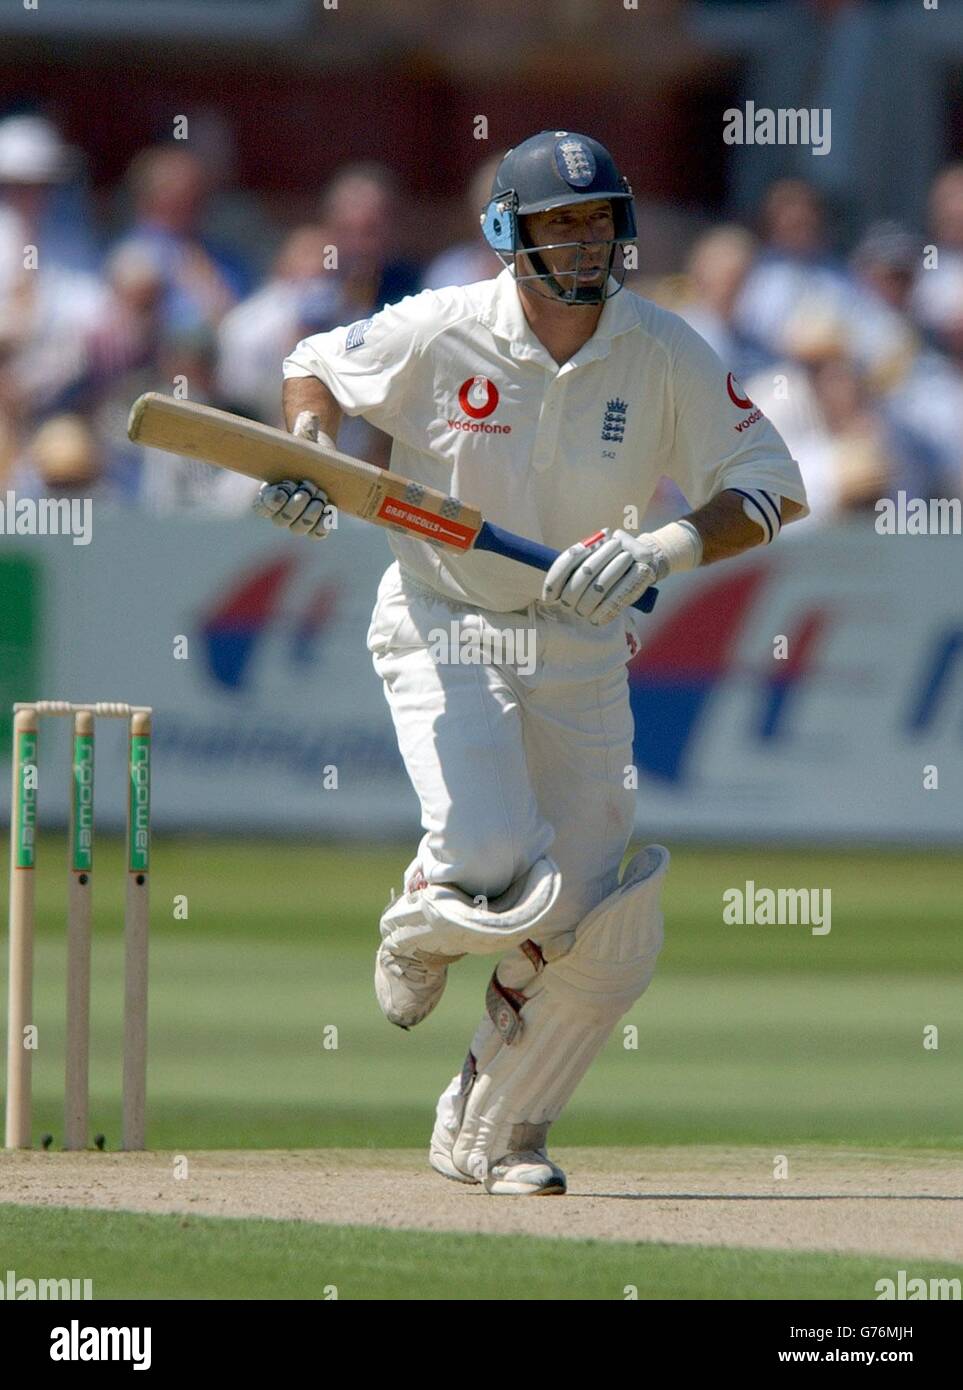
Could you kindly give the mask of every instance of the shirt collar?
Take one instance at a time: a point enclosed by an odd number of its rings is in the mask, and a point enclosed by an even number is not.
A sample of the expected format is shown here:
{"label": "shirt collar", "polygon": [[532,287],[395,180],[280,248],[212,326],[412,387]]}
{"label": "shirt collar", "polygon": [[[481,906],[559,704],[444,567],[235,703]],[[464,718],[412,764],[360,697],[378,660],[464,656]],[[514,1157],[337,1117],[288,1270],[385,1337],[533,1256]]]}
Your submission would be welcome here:
{"label": "shirt collar", "polygon": [[[524,314],[513,272],[507,266],[494,280],[490,302],[479,315],[479,321],[488,327],[493,334],[509,343],[511,355],[516,358],[537,360],[557,371],[557,366],[533,332]],[[624,291],[611,295],[605,302],[595,333],[574,357],[573,362],[579,363],[607,356],[614,338],[638,326],[639,321]],[[618,285],[613,276],[609,278],[609,288]]]}

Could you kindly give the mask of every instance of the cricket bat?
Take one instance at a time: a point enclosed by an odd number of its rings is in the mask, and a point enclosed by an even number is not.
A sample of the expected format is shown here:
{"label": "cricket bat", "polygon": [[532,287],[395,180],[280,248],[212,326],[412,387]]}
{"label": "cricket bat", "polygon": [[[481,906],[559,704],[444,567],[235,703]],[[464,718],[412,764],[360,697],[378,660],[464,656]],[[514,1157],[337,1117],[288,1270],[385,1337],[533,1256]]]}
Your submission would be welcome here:
{"label": "cricket bat", "polygon": [[[278,429],[214,408],[149,391],[133,402],[127,430],[132,441],[227,468],[262,482],[275,483],[286,479],[307,480],[322,488],[340,511],[421,539],[451,551],[484,550],[547,572],[559,552],[486,521],[478,510],[436,490],[327,447],[294,436]],[[650,587],[633,606],[644,612],[651,612],[659,591]]]}

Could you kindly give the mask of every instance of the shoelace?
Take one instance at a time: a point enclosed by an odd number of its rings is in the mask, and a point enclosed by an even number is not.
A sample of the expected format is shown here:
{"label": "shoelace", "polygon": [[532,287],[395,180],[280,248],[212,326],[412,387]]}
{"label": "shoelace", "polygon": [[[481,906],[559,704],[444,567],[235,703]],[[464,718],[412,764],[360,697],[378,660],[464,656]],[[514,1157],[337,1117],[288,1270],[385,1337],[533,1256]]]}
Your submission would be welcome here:
{"label": "shoelace", "polygon": [[497,1167],[510,1166],[515,1166],[523,1163],[550,1164],[545,1151],[516,1151],[504,1155],[498,1162]]}
{"label": "shoelace", "polygon": [[386,969],[397,977],[402,977],[415,983],[423,985],[427,983],[429,974],[440,968],[429,961],[423,961],[414,957],[393,955],[386,965]]}

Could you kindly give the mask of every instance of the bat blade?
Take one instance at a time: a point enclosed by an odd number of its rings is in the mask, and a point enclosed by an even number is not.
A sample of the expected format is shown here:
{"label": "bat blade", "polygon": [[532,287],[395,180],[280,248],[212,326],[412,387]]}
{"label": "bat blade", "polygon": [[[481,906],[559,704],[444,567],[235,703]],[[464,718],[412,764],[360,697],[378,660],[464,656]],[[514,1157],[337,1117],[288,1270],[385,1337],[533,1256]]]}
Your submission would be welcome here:
{"label": "bat blade", "polygon": [[[262,482],[275,483],[289,479],[310,481],[323,490],[340,511],[427,541],[442,548],[464,552],[475,547],[545,571],[558,555],[554,550],[486,522],[478,510],[436,490],[327,447],[304,440],[270,426],[210,407],[152,392],[140,396],[131,407],[127,432],[132,441],[227,468]],[[658,591],[651,587],[634,606],[648,613],[654,605]]]}
{"label": "bat blade", "polygon": [[128,435],[133,441],[224,467],[263,482],[276,483],[287,479],[306,480],[323,489],[340,511],[376,524],[401,530],[449,549],[470,550],[484,520],[478,510],[425,485],[415,483],[363,461],[255,421],[192,402],[179,400],[157,393],[147,393],[134,402],[128,422]]}

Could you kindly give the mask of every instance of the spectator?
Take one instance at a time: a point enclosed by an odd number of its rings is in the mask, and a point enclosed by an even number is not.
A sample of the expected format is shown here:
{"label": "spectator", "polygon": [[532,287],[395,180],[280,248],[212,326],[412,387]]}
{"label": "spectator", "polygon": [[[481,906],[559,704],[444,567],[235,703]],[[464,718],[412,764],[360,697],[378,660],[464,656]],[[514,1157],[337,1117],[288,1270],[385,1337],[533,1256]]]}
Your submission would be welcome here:
{"label": "spectator", "polygon": [[357,164],[337,174],[322,196],[319,221],[329,232],[338,256],[338,285],[347,318],[362,318],[418,290],[418,267],[396,257],[395,248],[399,212],[397,184],[390,172],[377,164]]}
{"label": "spectator", "polygon": [[762,344],[736,322],[735,307],[741,290],[752,267],[756,250],[755,239],[747,230],[735,225],[718,227],[700,238],[692,248],[687,267],[689,296],[679,307],[680,314],[713,348],[724,362],[743,380],[772,359]]}
{"label": "spectator", "polygon": [[772,356],[780,357],[791,351],[785,337],[786,326],[802,315],[843,320],[847,325],[848,346],[862,369],[880,374],[909,351],[908,326],[875,295],[860,287],[844,265],[829,253],[824,206],[817,191],[801,180],[782,180],[773,185],[766,198],[763,220],[765,243],[736,304],[735,319],[742,332],[762,343]]}
{"label": "spectator", "polygon": [[[386,305],[418,291],[420,268],[396,256],[397,229],[400,209],[396,181],[389,171],[378,164],[357,164],[338,173],[321,198],[320,224],[325,227],[337,252],[338,266],[334,282],[340,300],[339,319],[344,324],[367,317]],[[344,420],[338,443],[345,452],[386,467],[391,449],[388,437],[358,416]]]}
{"label": "spectator", "polygon": [[464,207],[464,227],[465,239],[445,250],[430,263],[422,279],[422,287],[433,289],[454,285],[465,285],[496,277],[503,267],[501,262],[482,237],[480,229],[480,215],[488,203],[495,172],[502,156],[494,156],[481,164],[470,181]]}
{"label": "spectator", "polygon": [[0,407],[5,412],[8,430],[27,432],[37,419],[70,406],[72,395],[87,374],[86,346],[89,336],[102,326],[109,311],[109,294],[96,277],[61,264],[42,238],[44,221],[52,191],[69,177],[76,164],[75,154],[65,146],[55,128],[42,118],[23,116],[0,122]]}
{"label": "spectator", "polygon": [[16,438],[8,417],[0,400],[0,491],[4,491],[12,485],[13,472],[16,465]]}
{"label": "spectator", "polygon": [[87,419],[75,414],[58,414],[45,421],[33,434],[14,473],[14,485],[18,495],[49,498],[89,498],[98,503],[115,503],[123,498],[123,480],[112,474],[108,464],[108,452]]}
{"label": "spectator", "polygon": [[147,148],[136,156],[127,172],[134,203],[134,227],[120,243],[122,248],[134,247],[151,256],[163,283],[162,324],[165,331],[181,333],[214,328],[247,289],[247,275],[234,256],[209,242],[202,234],[201,226],[209,191],[207,174],[192,151],[172,145]]}
{"label": "spectator", "polygon": [[766,194],[761,215],[763,247],[739,295],[735,316],[739,328],[751,339],[760,342],[774,357],[786,350],[782,337],[783,328],[805,297],[816,297],[836,307],[847,298],[847,281],[842,267],[829,252],[825,208],[818,190],[799,178],[774,182]]}
{"label": "spectator", "polygon": [[171,383],[162,380],[159,363],[162,340],[160,317],[163,284],[156,261],[142,246],[128,244],[113,251],[104,268],[111,299],[110,313],[102,327],[88,341],[88,376],[82,396],[100,437],[114,442],[118,453],[113,461],[114,470],[126,473],[126,495],[136,495],[140,474],[140,453],[126,440],[126,424],[131,404],[143,391],[170,388]]}
{"label": "spectator", "polygon": [[963,296],[963,162],[949,165],[938,175],[932,187],[929,200],[930,230],[937,254],[936,265],[917,264],[918,270],[913,299],[913,310],[917,321],[939,345],[955,314],[955,307]]}
{"label": "spectator", "polygon": [[903,488],[913,496],[931,496],[939,478],[932,450],[914,431],[894,419],[874,394],[871,377],[853,352],[850,327],[841,316],[815,312],[810,308],[796,313],[786,332],[792,356],[746,382],[747,395],[772,419],[801,467],[813,518],[831,519],[849,512],[868,509],[881,497]]}
{"label": "spectator", "polygon": [[85,177],[85,162],[80,151],[65,144],[59,130],[53,122],[37,114],[9,116],[0,123],[0,161],[6,169],[9,182],[4,202],[9,207],[17,203],[26,210],[33,244],[42,245],[46,259],[64,269],[95,273],[100,260],[99,241]]}
{"label": "spectator", "polygon": [[907,328],[905,353],[890,362],[884,383],[885,403],[895,422],[922,437],[933,452],[938,479],[934,495],[959,496],[963,479],[963,379],[947,357],[926,344],[908,325],[916,274],[921,261],[921,240],[895,223],[881,223],[870,227],[853,253],[852,263],[862,285],[890,312],[899,314]]}
{"label": "spectator", "polygon": [[99,379],[108,381],[122,374],[149,366],[155,359],[162,331],[160,313],[164,287],[159,268],[155,260],[143,246],[128,244],[112,253],[105,265],[105,279],[112,294],[110,319],[102,334],[92,339],[89,352],[92,373]]}
{"label": "spectator", "polygon": [[[258,490],[258,484],[244,476],[194,459],[175,457],[163,450],[148,448],[141,451],[141,471],[138,498],[143,508],[159,516],[179,512],[203,512],[235,515],[247,513]],[[162,381],[184,383],[192,402],[221,405],[215,393],[216,337],[211,330],[199,329],[166,339],[158,358],[158,371]]]}
{"label": "spectator", "polygon": [[318,225],[306,225],[292,231],[282,246],[267,284],[229,312],[218,330],[219,350],[216,381],[218,395],[225,407],[268,423],[281,424],[279,364],[302,337],[336,326],[342,319],[342,303],[335,273],[326,267],[332,243],[331,235]]}
{"label": "spectator", "polygon": [[888,221],[871,224],[852,253],[851,266],[866,291],[874,295],[893,312],[905,316],[909,316],[915,275],[921,262],[921,240],[898,223]]}
{"label": "spectator", "polygon": [[190,149],[202,164],[207,175],[209,195],[205,203],[203,229],[206,236],[215,246],[230,246],[243,260],[238,279],[239,293],[248,294],[266,277],[278,251],[282,237],[273,217],[269,215],[262,192],[244,186],[239,168],[239,152],[233,120],[227,109],[205,103],[195,107],[188,103],[185,109]]}
{"label": "spectator", "polygon": [[[963,418],[963,314],[963,279],[953,291],[948,285],[947,301],[944,307],[940,340],[955,389],[954,404],[945,414],[941,411],[947,436],[955,441],[958,461],[961,444],[961,434],[960,423]],[[963,494],[963,467],[955,471],[956,485],[950,489],[949,495],[956,496]],[[921,384],[918,400],[918,409],[925,411],[927,407],[924,390]]]}

